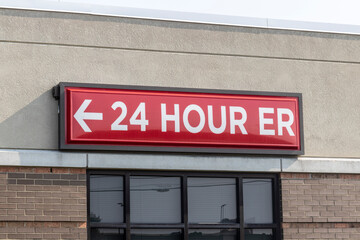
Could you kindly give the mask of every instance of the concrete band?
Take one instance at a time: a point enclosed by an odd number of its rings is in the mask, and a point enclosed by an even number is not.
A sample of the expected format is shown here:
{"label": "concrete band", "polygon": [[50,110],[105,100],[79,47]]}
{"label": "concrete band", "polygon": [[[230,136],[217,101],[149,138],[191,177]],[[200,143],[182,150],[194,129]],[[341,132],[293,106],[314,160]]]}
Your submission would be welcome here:
{"label": "concrete band", "polygon": [[14,150],[2,149],[0,152],[0,166],[8,166],[41,167],[65,167],[84,168],[87,166],[86,161],[86,154],[78,153],[64,153],[55,151],[43,150]]}
{"label": "concrete band", "polygon": [[83,153],[63,152],[44,150],[20,150],[2,149],[0,152],[0,166],[39,167],[63,167],[78,168],[101,169],[127,169],[150,170],[181,170],[204,171],[228,171],[251,172],[278,172],[311,173],[345,173],[356,174],[360,172],[360,158],[328,158],[306,157],[277,157],[241,156],[219,155],[189,155],[167,154],[149,154],[127,153],[114,154],[102,153]]}

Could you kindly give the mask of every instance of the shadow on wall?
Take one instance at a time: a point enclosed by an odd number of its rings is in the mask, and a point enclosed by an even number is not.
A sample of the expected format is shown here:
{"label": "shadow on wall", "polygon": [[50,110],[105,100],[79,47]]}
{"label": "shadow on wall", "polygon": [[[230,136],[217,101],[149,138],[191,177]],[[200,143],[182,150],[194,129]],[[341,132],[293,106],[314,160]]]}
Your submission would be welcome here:
{"label": "shadow on wall", "polygon": [[51,89],[41,95],[33,101],[2,122],[0,122],[0,148],[9,148],[32,149],[58,149],[58,102],[53,98]]}

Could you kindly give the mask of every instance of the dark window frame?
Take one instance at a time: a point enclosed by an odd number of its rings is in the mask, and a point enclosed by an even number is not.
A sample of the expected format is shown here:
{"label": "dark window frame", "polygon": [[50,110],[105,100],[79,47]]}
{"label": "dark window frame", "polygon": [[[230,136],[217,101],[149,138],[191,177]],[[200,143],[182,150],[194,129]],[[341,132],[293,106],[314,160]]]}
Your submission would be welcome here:
{"label": "dark window frame", "polygon": [[[281,214],[280,191],[280,184],[278,174],[272,173],[252,173],[230,172],[201,172],[179,171],[173,171],[169,172],[161,171],[131,170],[87,170],[87,221],[88,239],[91,239],[91,228],[119,228],[124,229],[126,240],[131,240],[131,229],[181,229],[183,240],[188,240],[188,233],[189,229],[236,229],[238,233],[238,240],[245,240],[245,229],[272,229],[273,233],[273,240],[282,240],[281,227]],[[130,223],[130,176],[149,176],[180,177],[181,181],[181,217],[182,223],[168,224],[158,224]],[[187,194],[187,177],[231,178],[236,178],[237,212],[237,222],[226,224],[189,224],[187,212],[188,211]],[[124,192],[124,223],[98,223],[90,222],[90,175],[112,175],[123,176]],[[273,224],[244,224],[243,199],[243,179],[253,178],[255,179],[262,178],[272,179],[272,194]]]}

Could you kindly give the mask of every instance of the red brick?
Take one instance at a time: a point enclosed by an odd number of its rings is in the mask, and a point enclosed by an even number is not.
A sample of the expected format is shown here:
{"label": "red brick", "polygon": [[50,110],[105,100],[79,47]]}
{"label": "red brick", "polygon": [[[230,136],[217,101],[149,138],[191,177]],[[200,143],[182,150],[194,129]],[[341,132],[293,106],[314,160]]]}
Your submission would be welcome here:
{"label": "red brick", "polygon": [[25,226],[24,222],[8,222],[7,225],[9,227],[16,227],[14,228],[24,227]]}
{"label": "red brick", "polygon": [[26,228],[22,227],[24,228],[17,228],[17,232],[20,233],[35,233],[35,229],[33,228]]}
{"label": "red brick", "polygon": [[70,172],[69,168],[52,168],[52,172],[55,173],[70,173]]}
{"label": "red brick", "polygon": [[24,215],[25,213],[26,212],[22,209],[9,209],[8,211],[7,209],[7,214],[10,215]]}
{"label": "red brick", "polygon": [[70,229],[72,228],[66,228],[60,227],[62,228],[58,228],[54,230],[54,232],[59,233],[70,233]]}
{"label": "red brick", "polygon": [[79,174],[86,174],[86,169],[82,168],[70,168],[69,171],[70,173]]}
{"label": "red brick", "polygon": [[51,192],[37,192],[35,193],[36,197],[51,197]]}
{"label": "red brick", "polygon": [[71,228],[70,231],[70,233],[86,233],[86,229],[84,228]]}
{"label": "red brick", "polygon": [[44,201],[44,199],[42,198],[36,197],[38,198],[28,198],[26,199],[26,203],[43,203]]}
{"label": "red brick", "polygon": [[61,238],[64,239],[79,239],[79,234],[77,233],[64,233],[66,234],[61,234]]}
{"label": "red brick", "polygon": [[18,229],[16,227],[12,227],[8,226],[9,227],[4,227],[0,228],[0,233],[16,233],[16,229]]}
{"label": "red brick", "polygon": [[56,186],[52,185],[50,186],[44,185],[43,187],[43,191],[49,191],[54,192],[61,191],[61,186]]}
{"label": "red brick", "polygon": [[[78,186],[61,186],[61,188],[60,188],[62,192],[65,192],[76,193],[78,188],[76,187]],[[69,196],[71,196],[70,194]]]}
{"label": "red brick", "polygon": [[10,203],[25,203],[25,200],[27,199],[23,198],[7,198],[7,202]]}
{"label": "red brick", "polygon": [[64,216],[58,215],[60,216],[52,216],[52,221],[62,221],[60,222],[67,221],[71,221],[71,217],[69,216]]}
{"label": "red brick", "polygon": [[79,233],[79,239],[83,239],[86,240],[87,238],[87,233]]}
{"label": "red brick", "polygon": [[60,204],[61,202],[61,198],[44,198],[44,203],[54,203],[52,204],[56,203],[54,204]]}
{"label": "red brick", "polygon": [[35,230],[36,233],[52,233],[53,231],[53,229],[52,228],[42,227],[36,227]]}
{"label": "red brick", "polygon": [[61,199],[61,204],[77,204],[77,202],[78,204],[77,199]]}
{"label": "red brick", "polygon": [[16,172],[17,168],[15,167],[0,167],[0,172],[4,173],[11,172]]}
{"label": "red brick", "polygon": [[35,205],[33,204],[27,203],[25,204],[17,204],[17,208],[20,209],[34,209]]}
{"label": "red brick", "polygon": [[26,187],[26,191],[42,191],[43,190],[43,186],[35,185],[29,185],[27,186]]}
{"label": "red brick", "polygon": [[61,234],[59,233],[47,233],[43,234],[43,239],[61,239]]}
{"label": "red brick", "polygon": [[35,197],[35,192],[17,192],[17,197]]}
{"label": "red brick", "polygon": [[55,228],[60,228],[61,224],[62,223],[56,222],[46,222],[48,223],[44,223],[45,228],[46,227]]}
{"label": "red brick", "polygon": [[8,191],[17,191],[15,192],[20,191],[25,191],[25,186],[23,185],[8,185],[7,188]]}
{"label": "red brick", "polygon": [[35,171],[33,172],[38,173],[50,173],[51,172],[51,168],[35,168]]}
{"label": "red brick", "polygon": [[340,173],[339,178],[344,179],[359,180],[360,180],[360,175],[350,174],[341,174]]}
{"label": "red brick", "polygon": [[[58,239],[62,238],[61,234],[69,234],[62,237],[67,236],[76,239],[82,238],[86,239],[86,209],[86,186],[69,186],[71,181],[75,181],[71,184],[85,183],[86,178],[86,169],[80,169],[56,168],[58,169],[23,167],[0,167],[0,171],[4,171],[0,175],[0,239]],[[47,179],[46,184],[52,184],[54,179],[60,179],[63,175],[63,179],[67,179],[67,186],[63,186],[45,185],[43,178],[45,174],[56,177],[53,179]],[[60,226],[64,220],[73,224],[66,228]],[[84,224],[82,228],[78,227],[79,223]],[[6,179],[9,175],[12,179]],[[78,181],[81,179],[85,181]]]}
{"label": "red brick", "polygon": [[16,220],[19,221],[34,221],[35,219],[35,217],[33,216],[24,216],[18,215],[17,217],[16,215]]}
{"label": "red brick", "polygon": [[16,209],[16,204],[0,204],[0,209]]}
{"label": "red brick", "polygon": [[33,216],[35,217],[35,221],[52,221],[52,217],[50,216]]}
{"label": "red brick", "polygon": [[43,210],[35,209],[26,209],[25,212],[26,215],[43,215]]}
{"label": "red brick", "polygon": [[80,217],[70,217],[71,221],[80,221],[78,222],[86,221],[86,216],[80,216],[82,217],[78,216]]}
{"label": "red brick", "polygon": [[[337,238],[342,239],[360,239],[360,198],[358,196],[360,188],[360,175],[338,174],[311,174],[311,179],[300,179],[301,175],[288,173],[280,176],[287,179],[282,179],[283,222],[284,239],[333,239]],[[312,234],[307,233],[314,230]],[[304,190],[304,195],[300,190]],[[354,229],[359,229],[356,233]]]}
{"label": "red brick", "polygon": [[61,227],[64,228],[74,228],[78,227],[79,223],[75,222],[61,222]]}

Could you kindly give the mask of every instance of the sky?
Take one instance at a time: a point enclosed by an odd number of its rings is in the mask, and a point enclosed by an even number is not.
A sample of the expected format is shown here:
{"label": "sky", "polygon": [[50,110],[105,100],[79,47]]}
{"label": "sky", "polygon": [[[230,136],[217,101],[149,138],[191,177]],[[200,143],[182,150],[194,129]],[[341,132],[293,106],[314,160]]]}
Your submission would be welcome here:
{"label": "sky", "polygon": [[360,25],[360,0],[180,0],[100,0],[57,0],[64,2],[71,2],[97,4],[112,6],[142,8],[189,12],[224,15],[254,17],[289,20],[345,24]]}

